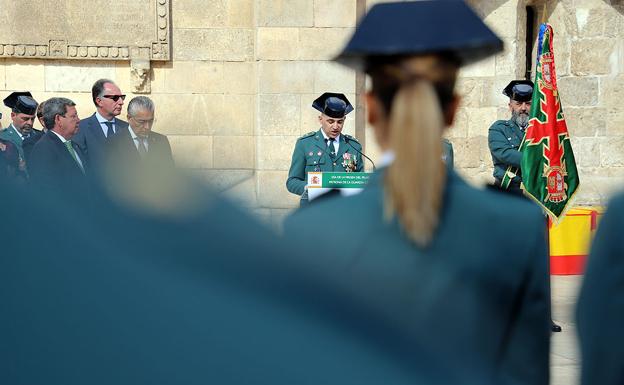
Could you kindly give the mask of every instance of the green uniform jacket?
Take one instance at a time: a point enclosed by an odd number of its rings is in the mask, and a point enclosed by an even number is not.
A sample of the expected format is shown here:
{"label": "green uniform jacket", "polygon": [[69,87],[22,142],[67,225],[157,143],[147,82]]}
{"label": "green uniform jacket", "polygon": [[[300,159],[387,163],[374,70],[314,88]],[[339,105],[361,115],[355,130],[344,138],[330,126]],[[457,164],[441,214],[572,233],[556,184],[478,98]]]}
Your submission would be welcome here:
{"label": "green uniform jacket", "polygon": [[[451,371],[462,365],[479,368],[497,383],[547,385],[549,379],[550,300],[545,224],[542,213],[532,202],[492,191],[484,191],[471,187],[453,172],[449,171],[440,223],[432,242],[425,250],[417,247],[404,236],[396,220],[388,222],[384,219],[382,171],[375,172],[365,190],[356,196],[331,198],[303,208],[288,217],[284,227],[286,237],[316,251],[314,258],[316,269],[330,271],[340,277],[345,285],[366,298],[374,298],[370,306],[380,306],[379,310],[400,325],[409,325],[427,348],[437,349],[439,355],[446,357]],[[327,230],[328,218],[338,218],[336,224]],[[310,229],[319,229],[317,234],[311,234]]]}
{"label": "green uniform jacket", "polygon": [[327,146],[320,128],[318,131],[309,133],[299,138],[296,143],[293,153],[287,181],[286,184],[288,191],[294,194],[303,195],[307,184],[307,173],[312,171],[329,172],[344,172],[346,171],[342,164],[344,154],[348,154],[356,159],[356,172],[362,172],[364,169],[361,153],[362,149],[361,145],[353,136],[340,134],[338,153],[334,161],[327,150]]}
{"label": "green uniform jacket", "polygon": [[17,148],[20,159],[25,159],[24,154],[22,143],[23,141],[22,137],[17,133],[15,128],[11,124],[10,126],[0,131],[0,139],[11,141]]}
{"label": "green uniform jacket", "polygon": [[[522,158],[522,153],[518,150],[522,142],[524,136],[523,132],[515,122],[511,120],[497,120],[489,129],[488,138],[488,142],[494,166],[493,176],[497,181],[501,181],[509,165],[520,169],[520,165]],[[518,176],[514,178],[512,182],[519,184],[522,178],[518,172]]]}
{"label": "green uniform jacket", "polygon": [[622,259],[624,255],[624,242],[622,236],[622,229],[624,225],[624,195],[620,194],[612,200],[606,213],[601,221],[592,246],[578,302],[577,313],[577,321],[581,352],[583,359],[581,381],[583,385],[597,384],[612,385],[624,383],[624,374],[622,363],[624,352],[624,267]]}

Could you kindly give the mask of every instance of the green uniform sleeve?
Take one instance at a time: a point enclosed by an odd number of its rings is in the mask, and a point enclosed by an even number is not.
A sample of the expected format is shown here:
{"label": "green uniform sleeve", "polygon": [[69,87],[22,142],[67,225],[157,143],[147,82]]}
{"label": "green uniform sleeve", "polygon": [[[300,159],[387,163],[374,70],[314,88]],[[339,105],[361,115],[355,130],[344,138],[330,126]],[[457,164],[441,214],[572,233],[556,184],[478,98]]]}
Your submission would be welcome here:
{"label": "green uniform sleeve", "polygon": [[307,185],[305,169],[306,162],[305,153],[303,149],[303,143],[299,140],[296,144],[293,153],[287,181],[286,182],[286,186],[289,192],[299,195],[303,194],[305,190],[305,186]]}
{"label": "green uniform sleeve", "polygon": [[488,137],[488,142],[491,154],[495,158],[499,161],[508,165],[519,167],[522,159],[522,153],[512,146],[506,136],[500,123],[496,123],[490,127]]}
{"label": "green uniform sleeve", "polygon": [[453,147],[451,142],[445,139],[443,141],[443,158],[447,165],[452,169],[454,168],[454,154]]}

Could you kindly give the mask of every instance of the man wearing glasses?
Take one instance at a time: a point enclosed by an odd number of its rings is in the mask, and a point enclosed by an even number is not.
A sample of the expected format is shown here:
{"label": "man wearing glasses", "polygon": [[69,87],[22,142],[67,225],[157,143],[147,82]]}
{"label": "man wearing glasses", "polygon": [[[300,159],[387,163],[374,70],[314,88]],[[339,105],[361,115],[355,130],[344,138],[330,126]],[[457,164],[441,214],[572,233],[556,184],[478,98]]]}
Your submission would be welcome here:
{"label": "man wearing glasses", "polygon": [[145,166],[152,167],[170,167],[174,165],[170,144],[166,136],[152,131],[152,127],[155,121],[155,106],[153,102],[150,98],[143,96],[139,96],[134,98],[128,103],[127,114],[129,125],[127,131],[114,136],[111,143],[114,148],[113,161],[141,163]]}
{"label": "man wearing glasses", "polygon": [[85,163],[85,157],[78,146],[72,141],[79,129],[80,120],[78,116],[74,102],[65,98],[52,98],[46,101],[43,111],[43,119],[48,130],[33,148],[30,160],[31,180],[39,186],[64,188],[68,186],[80,186],[84,184],[87,167]]}
{"label": "man wearing glasses", "polygon": [[96,170],[100,167],[108,149],[111,139],[117,134],[127,132],[128,123],[116,117],[121,114],[126,94],[122,94],[119,88],[113,81],[106,79],[100,79],[93,84],[92,91],[92,98],[96,108],[96,112],[88,118],[81,121],[79,127],[80,129],[74,140],[85,155],[90,166]]}

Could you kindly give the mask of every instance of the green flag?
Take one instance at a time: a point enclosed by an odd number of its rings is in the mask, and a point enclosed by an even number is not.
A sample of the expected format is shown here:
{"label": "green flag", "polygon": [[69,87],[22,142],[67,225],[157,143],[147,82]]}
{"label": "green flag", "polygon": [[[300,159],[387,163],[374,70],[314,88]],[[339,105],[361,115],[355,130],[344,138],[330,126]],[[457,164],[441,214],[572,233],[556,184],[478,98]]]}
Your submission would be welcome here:
{"label": "green flag", "polygon": [[533,198],[546,212],[552,219],[556,220],[561,216],[579,184],[579,178],[567,128],[558,92],[553,47],[553,28],[548,24],[541,24],[538,43],[537,68],[535,78],[535,87],[532,99],[529,124],[520,150],[523,154],[521,165],[523,183],[526,194]]}

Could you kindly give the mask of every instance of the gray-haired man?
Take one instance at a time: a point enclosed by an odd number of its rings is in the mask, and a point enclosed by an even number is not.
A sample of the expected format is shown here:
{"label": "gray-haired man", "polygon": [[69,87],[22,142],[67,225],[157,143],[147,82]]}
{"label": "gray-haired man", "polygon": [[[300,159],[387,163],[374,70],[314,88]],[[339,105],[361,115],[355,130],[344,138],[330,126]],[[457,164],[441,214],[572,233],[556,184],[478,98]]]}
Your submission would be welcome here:
{"label": "gray-haired man", "polygon": [[115,153],[116,157],[121,155],[125,161],[145,161],[150,164],[155,164],[161,166],[172,166],[174,163],[171,148],[167,137],[151,130],[155,120],[155,106],[153,102],[150,98],[143,96],[139,96],[134,98],[128,103],[127,114],[129,125],[126,131],[120,133],[114,137],[112,144],[115,148]]}

